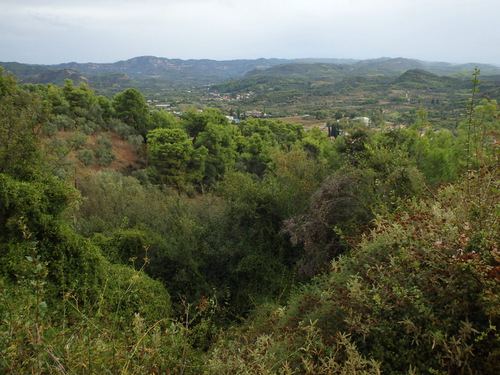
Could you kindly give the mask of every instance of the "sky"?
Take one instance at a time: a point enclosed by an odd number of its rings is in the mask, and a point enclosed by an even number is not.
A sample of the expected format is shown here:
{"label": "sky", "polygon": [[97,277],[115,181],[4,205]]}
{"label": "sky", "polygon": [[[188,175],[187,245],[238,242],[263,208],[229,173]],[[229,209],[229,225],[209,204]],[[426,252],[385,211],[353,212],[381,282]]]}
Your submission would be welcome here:
{"label": "sky", "polygon": [[0,15],[0,61],[13,61],[32,64],[53,64],[71,62],[109,63],[145,55],[169,58],[225,60],[267,58],[336,58],[367,59],[385,57],[399,57],[455,63],[487,63],[500,65],[500,23],[500,0],[244,0],[2,0]]}

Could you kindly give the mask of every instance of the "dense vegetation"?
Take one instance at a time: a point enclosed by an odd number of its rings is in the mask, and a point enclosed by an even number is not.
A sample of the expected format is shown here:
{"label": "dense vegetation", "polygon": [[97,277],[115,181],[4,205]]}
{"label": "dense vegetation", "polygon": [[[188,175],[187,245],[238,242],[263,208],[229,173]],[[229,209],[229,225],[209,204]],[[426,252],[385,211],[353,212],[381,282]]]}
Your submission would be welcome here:
{"label": "dense vegetation", "polygon": [[[406,128],[369,131],[364,125],[352,123],[333,139],[318,127],[307,131],[300,125],[287,121],[249,118],[234,125],[218,109],[188,110],[179,117],[163,111],[151,110],[140,91],[128,88],[110,99],[96,94],[87,84],[66,80],[62,86],[36,84],[18,85],[13,77],[0,73],[0,370],[12,373],[155,373],[208,374],[437,373],[493,373],[500,364],[499,318],[500,240],[498,131],[500,110],[495,99],[480,99],[476,72],[464,120],[454,129],[432,127],[423,108]],[[124,147],[129,151],[125,165],[118,163]],[[411,71],[401,83],[416,79]]]}
{"label": "dense vegetation", "polygon": [[[241,119],[246,111],[259,110],[273,118],[296,117],[287,121],[297,122],[301,115],[324,120],[338,119],[339,115],[345,117],[370,117],[374,126],[378,126],[382,123],[411,124],[415,121],[419,106],[424,106],[433,125],[450,129],[454,131],[463,118],[470,90],[470,73],[475,67],[470,64],[457,65],[400,58],[385,58],[366,60],[310,59],[296,60],[270,59],[221,61],[168,59],[151,56],[144,56],[109,64],[90,63],[83,64],[71,63],[48,66],[1,62],[7,72],[13,72],[23,83],[63,85],[65,77],[77,82],[83,81],[109,99],[128,88],[138,89],[148,100],[168,103],[173,111],[183,112],[189,107],[204,108],[211,107],[220,109],[222,113],[233,115]],[[482,94],[500,101],[499,67],[482,63]]]}

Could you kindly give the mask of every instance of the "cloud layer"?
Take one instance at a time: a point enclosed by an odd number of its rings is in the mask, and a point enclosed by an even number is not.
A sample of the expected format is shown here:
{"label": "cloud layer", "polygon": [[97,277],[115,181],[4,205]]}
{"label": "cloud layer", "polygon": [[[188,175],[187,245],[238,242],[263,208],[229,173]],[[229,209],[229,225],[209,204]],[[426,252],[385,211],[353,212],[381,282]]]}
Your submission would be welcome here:
{"label": "cloud layer", "polygon": [[169,0],[165,1],[137,0],[88,0],[84,2],[72,0],[18,0],[3,6],[0,25],[0,61],[14,61],[45,64],[74,61],[83,62],[110,62],[142,55],[151,55],[173,58],[206,58],[219,60],[267,57],[291,58],[310,57],[368,58],[400,56],[434,61],[500,63],[500,51],[494,43],[500,32],[500,25],[497,21],[500,5],[497,0],[477,0],[473,3],[462,0],[287,0]]}

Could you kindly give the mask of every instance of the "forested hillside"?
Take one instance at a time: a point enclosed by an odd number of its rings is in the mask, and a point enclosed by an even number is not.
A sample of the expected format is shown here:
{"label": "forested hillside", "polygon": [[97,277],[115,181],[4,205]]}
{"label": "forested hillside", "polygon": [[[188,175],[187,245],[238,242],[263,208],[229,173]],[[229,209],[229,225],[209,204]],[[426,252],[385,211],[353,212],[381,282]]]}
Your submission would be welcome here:
{"label": "forested hillside", "polygon": [[[112,98],[98,95],[90,85],[66,79],[63,84],[18,84],[14,77],[0,72],[0,370],[6,373],[305,374],[418,374],[493,374],[500,365],[499,317],[500,311],[500,251],[499,107],[495,99],[484,97],[475,71],[461,121],[452,129],[431,124],[423,106],[407,126],[370,129],[360,122],[329,122],[324,132],[319,126],[308,130],[294,122],[249,117],[234,124],[218,108],[190,109],[176,115],[150,106],[140,91],[130,88],[117,92]],[[433,74],[411,70],[392,83],[404,86],[437,79]]]}
{"label": "forested hillside", "polygon": [[[113,63],[68,63],[56,65],[30,65],[10,62],[2,64],[6,72],[15,74],[21,83],[63,85],[66,78],[78,83],[83,81],[98,93],[109,99],[129,88],[138,89],[152,103],[169,106],[172,111],[183,112],[188,108],[218,108],[223,114],[242,119],[247,111],[261,111],[266,117],[287,119],[296,122],[303,116],[325,122],[332,119],[363,117],[369,117],[373,126],[380,126],[385,123],[413,125],[416,121],[418,108],[423,105],[428,115],[428,120],[432,125],[456,131],[457,126],[464,118],[464,112],[470,92],[470,74],[475,65],[431,62],[401,58],[385,58],[365,60],[319,59],[269,59],[220,61],[167,59],[151,56],[143,56]],[[482,80],[482,96],[500,101],[499,66],[481,64]]]}

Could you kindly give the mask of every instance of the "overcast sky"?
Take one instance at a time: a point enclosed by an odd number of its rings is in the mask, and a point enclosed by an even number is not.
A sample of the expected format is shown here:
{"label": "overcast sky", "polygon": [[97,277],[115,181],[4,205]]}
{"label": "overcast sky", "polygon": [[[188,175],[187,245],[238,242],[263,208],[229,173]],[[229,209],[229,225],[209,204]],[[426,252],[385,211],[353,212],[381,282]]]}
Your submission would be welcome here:
{"label": "overcast sky", "polygon": [[15,61],[24,63],[51,64],[67,62],[113,62],[145,55],[171,58],[220,60],[266,58],[348,58],[361,59],[385,57],[405,57],[429,61],[489,63],[500,65],[500,21],[500,0],[244,0],[2,0],[0,15],[0,61]]}

